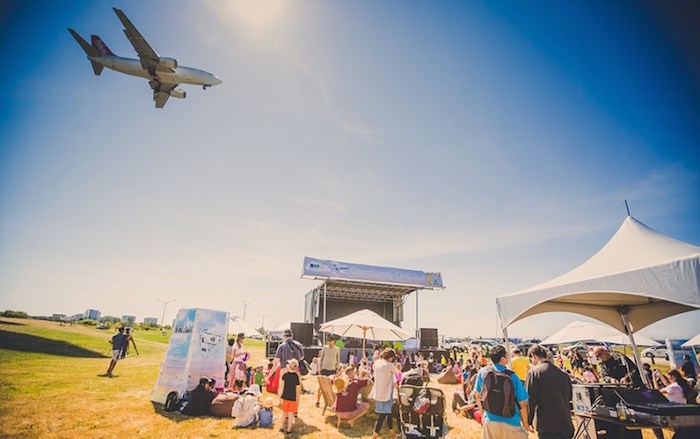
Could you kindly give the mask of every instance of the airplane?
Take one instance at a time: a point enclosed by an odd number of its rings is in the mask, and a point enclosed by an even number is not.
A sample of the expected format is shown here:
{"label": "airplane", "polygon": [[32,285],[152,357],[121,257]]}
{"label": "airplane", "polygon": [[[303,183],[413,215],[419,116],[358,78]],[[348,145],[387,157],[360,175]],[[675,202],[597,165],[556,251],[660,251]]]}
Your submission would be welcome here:
{"label": "airplane", "polygon": [[184,66],[179,66],[176,59],[159,56],[123,12],[117,8],[113,9],[125,28],[124,33],[138,54],[139,59],[127,58],[116,56],[98,36],[92,34],[91,39],[92,45],[88,44],[75,30],[68,28],[68,30],[85,52],[91,63],[95,75],[99,76],[105,67],[121,73],[148,79],[153,92],[153,98],[156,108],[163,108],[169,97],[184,99],[187,92],[176,87],[181,84],[201,85],[205,89],[214,85],[218,85],[223,82],[211,73],[202,70]]}

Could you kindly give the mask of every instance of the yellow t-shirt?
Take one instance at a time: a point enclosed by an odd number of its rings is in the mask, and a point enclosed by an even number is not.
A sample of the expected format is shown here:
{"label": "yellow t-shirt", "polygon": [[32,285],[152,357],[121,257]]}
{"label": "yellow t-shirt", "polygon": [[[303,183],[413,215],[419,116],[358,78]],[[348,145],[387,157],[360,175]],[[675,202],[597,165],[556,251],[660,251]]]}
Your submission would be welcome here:
{"label": "yellow t-shirt", "polygon": [[529,364],[529,358],[522,356],[517,356],[512,359],[512,364],[513,370],[518,377],[521,381],[525,381]]}

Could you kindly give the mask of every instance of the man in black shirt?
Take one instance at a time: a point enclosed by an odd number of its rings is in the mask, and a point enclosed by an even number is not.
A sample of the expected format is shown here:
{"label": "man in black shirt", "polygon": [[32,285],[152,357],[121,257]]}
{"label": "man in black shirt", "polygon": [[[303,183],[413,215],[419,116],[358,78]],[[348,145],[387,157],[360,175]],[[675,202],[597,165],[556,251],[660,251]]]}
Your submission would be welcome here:
{"label": "man in black shirt", "polygon": [[639,370],[636,364],[632,362],[629,358],[621,354],[616,358],[604,347],[598,346],[593,349],[594,355],[600,359],[600,364],[602,369],[601,374],[604,377],[611,378],[618,382],[625,384],[631,384],[635,387],[639,388],[644,386]]}
{"label": "man in black shirt", "polygon": [[204,377],[201,378],[198,386],[193,390],[190,393],[189,401],[186,406],[182,409],[181,413],[184,415],[193,416],[204,416],[210,414],[209,408],[211,403],[215,396],[211,389],[214,381]]}
{"label": "man in black shirt", "polygon": [[684,362],[681,367],[681,371],[683,372],[685,379],[690,380],[696,380],[696,375],[695,366],[691,360],[690,354],[684,354]]}

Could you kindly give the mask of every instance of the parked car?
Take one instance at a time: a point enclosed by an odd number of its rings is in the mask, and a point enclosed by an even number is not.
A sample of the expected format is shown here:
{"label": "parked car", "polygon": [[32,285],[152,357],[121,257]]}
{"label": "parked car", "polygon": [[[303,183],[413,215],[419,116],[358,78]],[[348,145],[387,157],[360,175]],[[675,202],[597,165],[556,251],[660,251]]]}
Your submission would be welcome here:
{"label": "parked car", "polygon": [[474,347],[484,346],[488,346],[490,348],[489,349],[498,345],[498,344],[499,343],[494,340],[490,339],[474,339],[469,342],[469,348]]}
{"label": "parked car", "polygon": [[669,358],[667,348],[664,346],[659,346],[655,347],[652,347],[642,350],[641,355],[648,358],[665,358],[667,361]]}
{"label": "parked car", "polygon": [[99,323],[101,324],[96,325],[96,329],[98,329],[102,330],[109,329],[109,327],[108,325],[104,323]]}
{"label": "parked car", "polygon": [[602,346],[609,350],[610,346],[607,342],[592,341],[586,342],[579,342],[573,345],[562,348],[562,354],[566,356],[572,349],[577,348],[581,351],[587,351],[591,347]]}

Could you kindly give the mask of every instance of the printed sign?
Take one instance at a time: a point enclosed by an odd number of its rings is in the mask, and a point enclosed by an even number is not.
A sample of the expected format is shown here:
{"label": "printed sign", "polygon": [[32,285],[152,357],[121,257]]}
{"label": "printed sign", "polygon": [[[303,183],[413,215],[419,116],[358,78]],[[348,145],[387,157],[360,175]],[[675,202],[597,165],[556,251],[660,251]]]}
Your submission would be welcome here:
{"label": "printed sign", "polygon": [[318,259],[307,257],[304,258],[302,275],[311,277],[376,282],[430,288],[444,288],[442,280],[441,273],[427,273],[422,271],[373,266]]}
{"label": "printed sign", "polygon": [[228,328],[228,312],[200,309],[182,309],[178,312],[174,325],[173,330],[157,382],[151,396],[151,400],[155,402],[164,403],[168,394],[173,391],[177,392],[180,396],[184,395],[185,391],[194,389],[198,384],[201,377],[215,378],[217,387],[222,387],[224,382],[226,337]]}

